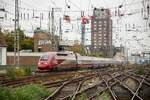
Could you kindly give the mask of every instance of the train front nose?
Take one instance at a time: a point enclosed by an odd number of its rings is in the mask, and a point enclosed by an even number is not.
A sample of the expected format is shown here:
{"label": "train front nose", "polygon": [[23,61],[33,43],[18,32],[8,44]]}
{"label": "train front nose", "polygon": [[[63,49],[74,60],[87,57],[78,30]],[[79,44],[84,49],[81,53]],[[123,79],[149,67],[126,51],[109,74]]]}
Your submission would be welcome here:
{"label": "train front nose", "polygon": [[40,57],[42,58],[39,59],[38,65],[38,69],[43,70],[49,70],[49,68],[51,65],[49,63],[49,56],[48,55],[44,55]]}
{"label": "train front nose", "polygon": [[54,65],[58,64],[54,62],[56,62],[55,55],[51,55],[53,54],[49,55],[43,55],[40,59],[38,63],[38,69],[43,70],[50,70],[54,67],[56,66]]}
{"label": "train front nose", "polygon": [[49,62],[43,62],[39,61],[38,65],[38,69],[42,70],[46,70],[50,69],[50,67],[51,65],[47,63]]}

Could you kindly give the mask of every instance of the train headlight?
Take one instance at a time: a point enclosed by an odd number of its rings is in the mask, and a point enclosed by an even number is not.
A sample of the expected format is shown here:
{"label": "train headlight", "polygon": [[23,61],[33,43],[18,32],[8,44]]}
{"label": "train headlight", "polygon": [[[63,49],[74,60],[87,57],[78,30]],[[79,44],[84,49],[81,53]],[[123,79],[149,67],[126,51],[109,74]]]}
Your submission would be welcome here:
{"label": "train headlight", "polygon": [[38,65],[41,64],[39,61]]}
{"label": "train headlight", "polygon": [[46,65],[49,63],[45,62]]}

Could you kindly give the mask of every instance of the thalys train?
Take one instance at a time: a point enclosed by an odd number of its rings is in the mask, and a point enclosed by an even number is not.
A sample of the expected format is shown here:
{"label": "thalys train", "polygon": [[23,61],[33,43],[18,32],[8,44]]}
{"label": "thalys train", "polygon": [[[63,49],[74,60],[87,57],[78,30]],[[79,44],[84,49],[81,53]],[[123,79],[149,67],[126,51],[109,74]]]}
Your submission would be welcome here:
{"label": "thalys train", "polygon": [[40,58],[38,62],[38,69],[41,70],[51,70],[60,68],[64,69],[75,68],[90,68],[99,67],[112,64],[121,64],[125,62],[121,60],[117,60],[113,58],[101,58],[97,57],[83,56],[79,55],[81,54],[71,52],[69,51],[64,51],[62,52],[48,52],[42,55]]}

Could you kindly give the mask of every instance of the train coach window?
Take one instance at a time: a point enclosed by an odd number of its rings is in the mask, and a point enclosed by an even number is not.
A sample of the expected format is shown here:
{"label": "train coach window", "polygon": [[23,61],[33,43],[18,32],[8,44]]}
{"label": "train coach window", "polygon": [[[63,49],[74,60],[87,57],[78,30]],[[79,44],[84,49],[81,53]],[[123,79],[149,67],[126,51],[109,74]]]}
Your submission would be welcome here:
{"label": "train coach window", "polygon": [[47,61],[48,59],[48,55],[44,55],[41,57],[41,61]]}
{"label": "train coach window", "polygon": [[61,53],[57,53],[57,56],[67,56],[69,54]]}

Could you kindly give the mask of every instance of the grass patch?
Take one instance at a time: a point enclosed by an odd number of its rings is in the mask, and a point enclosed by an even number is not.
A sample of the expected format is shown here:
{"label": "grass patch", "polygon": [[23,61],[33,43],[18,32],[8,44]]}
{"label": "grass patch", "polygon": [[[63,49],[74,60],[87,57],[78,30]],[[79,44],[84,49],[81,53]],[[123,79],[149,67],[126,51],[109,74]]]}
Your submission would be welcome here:
{"label": "grass patch", "polygon": [[6,71],[7,76],[11,79],[16,79],[15,69],[11,67],[12,68],[7,68]]}
{"label": "grass patch", "polygon": [[15,89],[15,94],[16,100],[39,100],[49,95],[48,91],[40,85],[31,84],[33,85],[29,85],[18,88]]}
{"label": "grass patch", "polygon": [[144,68],[140,67],[142,68],[138,68],[136,72],[136,74],[141,75],[143,75],[145,73]]}
{"label": "grass patch", "polygon": [[25,75],[32,75],[32,71],[30,67],[24,67],[23,70],[24,68]]}
{"label": "grass patch", "polygon": [[102,100],[110,100],[110,98],[111,98],[109,93],[105,92],[104,92],[100,95],[102,98]]}
{"label": "grass patch", "polygon": [[0,87],[0,100],[40,100],[48,96],[49,94],[48,90],[40,85],[36,84],[30,84],[32,85],[28,85],[16,88],[17,89],[13,89],[5,87]]}
{"label": "grass patch", "polygon": [[28,76],[32,74],[31,68],[29,67],[8,67],[6,70],[6,75],[11,79],[15,79],[19,77],[26,76]]}
{"label": "grass patch", "polygon": [[87,100],[86,95],[85,93],[82,93],[79,100]]}
{"label": "grass patch", "polygon": [[0,100],[15,100],[15,98],[13,94],[12,95],[13,91],[9,88],[5,87],[0,87]]}

